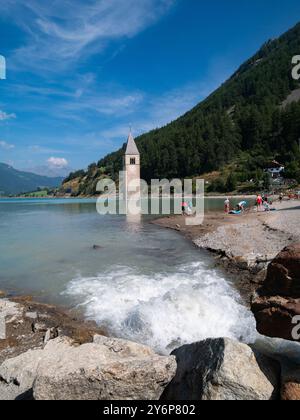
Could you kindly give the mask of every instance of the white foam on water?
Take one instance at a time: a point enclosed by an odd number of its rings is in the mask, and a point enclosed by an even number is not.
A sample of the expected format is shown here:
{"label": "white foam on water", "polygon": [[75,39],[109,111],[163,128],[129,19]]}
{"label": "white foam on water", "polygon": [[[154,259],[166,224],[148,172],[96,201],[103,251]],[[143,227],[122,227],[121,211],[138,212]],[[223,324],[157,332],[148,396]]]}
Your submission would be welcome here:
{"label": "white foam on water", "polygon": [[87,318],[95,320],[99,325],[107,328],[112,335],[142,343],[150,346],[159,352],[168,353],[179,346],[208,338],[215,338],[224,337],[233,338],[247,343],[254,342],[256,338],[255,321],[250,311],[241,303],[239,295],[233,288],[217,271],[207,267],[204,263],[199,262],[192,264],[180,266],[175,274],[163,274],[143,275],[128,267],[120,267],[92,278],[77,277],[69,284],[66,293],[73,297],[83,305]]}

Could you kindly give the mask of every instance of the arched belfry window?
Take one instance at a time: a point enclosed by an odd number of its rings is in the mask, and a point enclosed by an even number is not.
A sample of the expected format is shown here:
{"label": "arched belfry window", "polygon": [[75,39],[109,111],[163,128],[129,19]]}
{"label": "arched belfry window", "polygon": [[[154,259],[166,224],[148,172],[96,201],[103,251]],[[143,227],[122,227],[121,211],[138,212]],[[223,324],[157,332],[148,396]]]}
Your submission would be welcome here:
{"label": "arched belfry window", "polygon": [[136,158],[130,158],[130,165],[135,165],[136,163]]}

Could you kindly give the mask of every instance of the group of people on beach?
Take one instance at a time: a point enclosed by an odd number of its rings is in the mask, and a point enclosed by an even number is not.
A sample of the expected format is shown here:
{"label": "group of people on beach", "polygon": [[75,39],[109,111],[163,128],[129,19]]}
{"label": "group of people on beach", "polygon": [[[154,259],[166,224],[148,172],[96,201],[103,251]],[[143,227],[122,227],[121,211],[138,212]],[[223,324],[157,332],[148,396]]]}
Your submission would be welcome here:
{"label": "group of people on beach", "polygon": [[[273,203],[272,202],[267,195],[263,194],[258,194],[255,201],[255,208],[257,212],[266,212],[276,210],[271,207]],[[245,212],[248,205],[247,201],[243,200],[238,203],[232,210],[231,206],[231,202],[229,198],[226,198],[224,205],[224,209],[226,214],[241,214]],[[182,214],[186,216],[191,216],[194,214],[192,202],[182,202],[181,206],[182,208]],[[281,203],[284,197],[283,194],[279,194],[279,200]]]}
{"label": "group of people on beach", "polygon": [[[257,212],[262,212],[271,211],[272,209],[271,210],[272,201],[265,195],[258,194],[255,201],[255,207]],[[224,201],[225,213],[228,214],[240,214],[245,212],[248,204],[245,200],[239,202],[233,210],[231,210],[231,204],[229,198],[226,198],[225,203]],[[282,200],[283,196],[282,198],[281,196],[281,202]]]}
{"label": "group of people on beach", "polygon": [[[274,210],[271,207],[273,203],[272,200],[269,199],[268,196],[264,195],[258,195],[256,199],[256,210],[259,211],[266,212]],[[279,200],[282,201],[283,196],[282,193],[279,197]]]}
{"label": "group of people on beach", "polygon": [[247,206],[247,202],[243,200],[236,205],[236,209],[235,210],[231,210],[231,204],[229,198],[226,198],[225,203],[225,213],[230,214],[239,214],[245,212],[246,206]]}

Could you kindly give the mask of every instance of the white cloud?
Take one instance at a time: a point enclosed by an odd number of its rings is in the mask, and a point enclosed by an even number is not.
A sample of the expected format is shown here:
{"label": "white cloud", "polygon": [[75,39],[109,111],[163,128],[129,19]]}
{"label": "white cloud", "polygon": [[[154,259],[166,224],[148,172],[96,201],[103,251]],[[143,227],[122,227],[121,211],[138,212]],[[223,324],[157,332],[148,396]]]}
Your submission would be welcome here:
{"label": "white cloud", "polygon": [[[177,89],[170,90],[159,96],[144,95],[141,108],[143,112],[130,121],[132,125],[134,133],[137,136],[152,130],[163,126],[178,118],[190,110],[206,97],[218,86],[218,82],[206,83],[208,82],[195,82]],[[129,130],[129,123],[118,123],[109,128],[104,129],[97,134],[99,138],[107,141],[119,139],[125,141]]]}
{"label": "white cloud", "polygon": [[126,93],[116,92],[110,92],[110,96],[107,94],[97,94],[92,90],[76,100],[75,99],[63,102],[56,107],[56,116],[60,118],[69,118],[73,119],[77,116],[80,120],[85,112],[96,114],[101,114],[107,116],[111,116],[116,114],[120,116],[128,115],[136,110],[137,106],[142,103],[143,95],[139,92]]}
{"label": "white cloud", "polygon": [[[54,83],[50,86],[46,87],[41,87],[25,84],[15,84],[13,87],[15,92],[23,98],[27,102],[26,111],[35,112],[40,115],[44,114],[48,117],[51,116],[57,119],[83,122],[86,118],[90,116],[98,118],[99,114],[105,116],[124,116],[132,113],[139,109],[143,102],[144,98],[144,93],[137,89],[130,91],[115,83],[104,84],[95,80],[95,76],[91,73],[88,73],[75,76],[74,80],[70,80],[63,83]],[[52,105],[55,100],[55,106]]]}
{"label": "white cloud", "polygon": [[[9,0],[0,5],[0,11],[14,17],[14,21],[28,34],[28,43],[17,50],[14,57],[15,65],[20,65],[34,69],[57,70],[65,67],[71,63],[77,62],[81,57],[96,53],[102,52],[112,40],[132,37],[154,23],[170,9],[176,0],[70,0],[47,2],[42,2],[38,0],[29,0],[25,3]],[[56,65],[49,67],[49,63]]]}
{"label": "white cloud", "polygon": [[4,121],[12,119],[15,119],[16,118],[16,114],[13,113],[9,114],[5,112],[0,110],[0,121]]}
{"label": "white cloud", "polygon": [[5,150],[11,150],[15,148],[15,146],[4,141],[0,141],[0,148],[4,149]]}
{"label": "white cloud", "polygon": [[50,168],[61,169],[67,168],[69,165],[68,161],[64,158],[60,158],[50,157],[47,161],[48,164]]}
{"label": "white cloud", "polygon": [[22,167],[21,169],[27,172],[31,172],[37,174],[37,175],[53,177],[61,177],[65,178],[69,173],[73,171],[72,168],[68,167],[69,168],[63,168],[49,167],[49,165],[34,165],[34,162],[29,162],[30,166]]}

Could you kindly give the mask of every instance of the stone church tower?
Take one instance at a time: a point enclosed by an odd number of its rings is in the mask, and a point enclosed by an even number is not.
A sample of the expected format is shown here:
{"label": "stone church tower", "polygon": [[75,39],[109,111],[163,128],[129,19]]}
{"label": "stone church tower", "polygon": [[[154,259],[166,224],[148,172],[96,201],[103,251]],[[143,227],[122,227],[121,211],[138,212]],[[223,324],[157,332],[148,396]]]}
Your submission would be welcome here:
{"label": "stone church tower", "polygon": [[[125,185],[125,191],[126,201],[131,195],[135,196],[140,195],[140,181],[141,177],[140,170],[140,154],[137,147],[131,132],[130,132],[127,143],[127,146],[124,158]],[[136,192],[129,192],[129,184],[133,181],[138,181],[138,187]]]}

